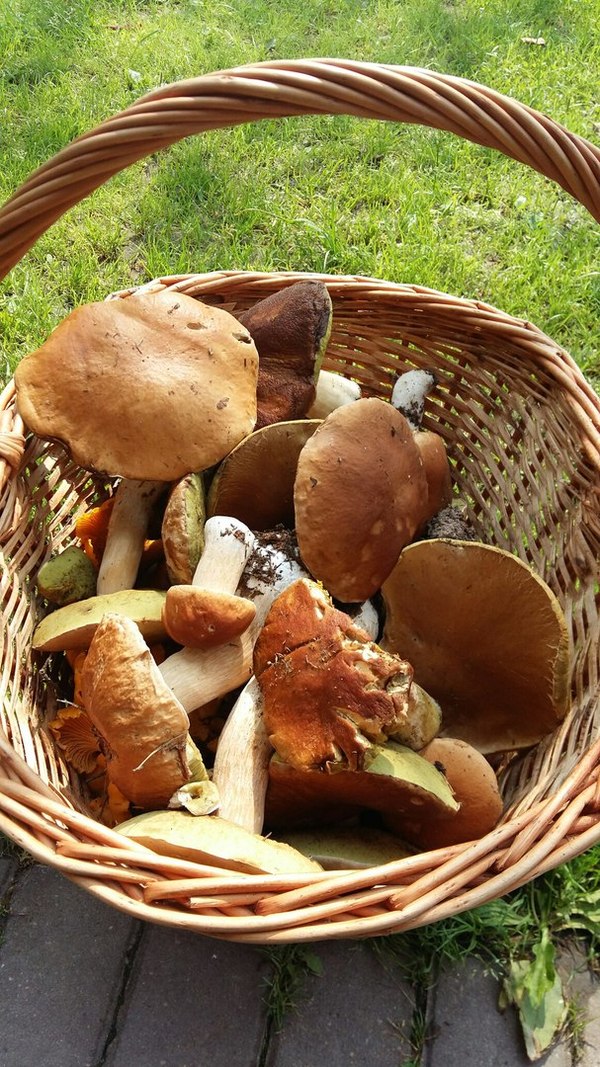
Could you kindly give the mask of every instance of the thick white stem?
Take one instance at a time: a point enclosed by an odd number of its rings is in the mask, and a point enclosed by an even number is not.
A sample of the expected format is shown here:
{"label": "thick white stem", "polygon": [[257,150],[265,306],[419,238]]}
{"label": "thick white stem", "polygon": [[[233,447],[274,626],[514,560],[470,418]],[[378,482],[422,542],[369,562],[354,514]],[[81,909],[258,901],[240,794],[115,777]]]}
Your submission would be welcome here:
{"label": "thick white stem", "polygon": [[229,692],[248,681],[252,673],[252,660],[254,645],[273,601],[287,586],[300,577],[308,577],[304,569],[281,550],[258,544],[251,560],[251,571],[245,578],[244,594],[256,604],[256,616],[245,632],[236,640],[213,649],[184,648],[170,656],[158,666],[165,680],[188,713]]}
{"label": "thick white stem", "polygon": [[97,579],[97,594],[102,595],[133,588],[136,580],[152,509],[165,487],[166,482],[160,481],[122,479],[116,491],[108,529],[107,539]]}
{"label": "thick white stem", "polygon": [[432,372],[420,369],[416,369],[400,375],[395,384],[392,392],[391,403],[407,420],[414,432],[420,429],[423,416],[426,396],[432,392],[436,384],[436,379]]}
{"label": "thick white stem", "polygon": [[264,723],[262,691],[254,675],[244,688],[230,712],[219,738],[212,778],[219,795],[219,816],[260,835],[263,826],[269,762],[273,752]]}
{"label": "thick white stem", "polygon": [[256,546],[256,539],[253,533],[245,524],[234,518],[221,516],[212,516],[204,525],[204,548],[193,577],[192,584],[208,591],[234,594],[250,556]]}
{"label": "thick white stem", "polygon": [[334,410],[341,406],[361,398],[361,389],[358,383],[346,378],[342,375],[334,372],[321,370],[317,380],[315,398],[307,413],[307,419],[323,419]]}

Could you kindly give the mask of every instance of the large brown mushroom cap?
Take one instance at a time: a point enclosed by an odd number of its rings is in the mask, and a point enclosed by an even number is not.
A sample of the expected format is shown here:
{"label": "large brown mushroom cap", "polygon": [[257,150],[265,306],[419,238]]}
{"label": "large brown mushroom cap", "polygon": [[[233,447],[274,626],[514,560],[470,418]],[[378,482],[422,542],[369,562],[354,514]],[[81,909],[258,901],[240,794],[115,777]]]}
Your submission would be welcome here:
{"label": "large brown mushroom cap", "polygon": [[220,461],[255,426],[258,355],[248,331],[225,310],[208,306],[186,295],[167,291],[84,305],[73,310],[38,350],[23,359],[15,374],[18,411],[29,429],[43,437],[57,440],[68,447],[75,461],[85,468],[131,479],[175,480],[192,471],[202,470]]}
{"label": "large brown mushroom cap", "polygon": [[285,762],[297,767],[361,768],[369,755],[372,742],[381,742],[401,729],[410,736],[411,717],[415,712],[411,665],[401,658],[387,653],[370,641],[345,613],[338,611],[318,584],[302,578],[288,587],[272,605],[254,650],[254,671],[264,697],[264,723],[272,745]]}
{"label": "large brown mushroom cap", "polygon": [[403,547],[411,540],[420,521],[428,490],[420,453],[407,420],[389,404],[376,398],[359,399],[333,411],[307,442],[299,456],[294,492],[297,537],[302,558],[310,573],[325,585],[333,596],[344,602],[357,602],[368,598],[377,590],[393,568]]}
{"label": "large brown mushroom cap", "polygon": [[545,582],[530,567],[508,551],[476,542],[437,539],[408,545],[382,589],[387,618],[381,644],[390,651],[407,658],[414,668],[416,681],[439,702],[442,710],[443,734],[465,740],[484,753],[529,747],[554,730],[566,713],[569,700],[570,655],[567,625],[560,604]]}
{"label": "large brown mushroom cap", "polygon": [[162,677],[135,623],[115,613],[107,613],[97,628],[86,658],[82,674],[82,692],[85,709],[102,742],[102,747],[107,759],[107,772],[110,779],[133,804],[145,808],[164,808],[174,792],[192,777],[186,754],[189,722],[187,714]]}

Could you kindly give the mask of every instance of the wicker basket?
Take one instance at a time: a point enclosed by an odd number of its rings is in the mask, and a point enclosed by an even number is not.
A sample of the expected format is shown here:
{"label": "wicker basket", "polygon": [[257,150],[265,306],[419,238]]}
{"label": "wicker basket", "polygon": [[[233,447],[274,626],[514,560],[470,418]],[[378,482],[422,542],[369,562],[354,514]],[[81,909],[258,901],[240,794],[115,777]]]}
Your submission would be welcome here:
{"label": "wicker basket", "polygon": [[[359,937],[405,930],[437,920],[498,897],[600,841],[599,563],[600,553],[600,402],[567,353],[537,328],[483,304],[416,287],[363,278],[321,276],[334,302],[335,324],[326,366],[358,378],[368,393],[387,397],[398,370],[418,365],[435,366],[444,385],[425,417],[446,439],[458,492],[470,501],[480,537],[517,553],[546,579],[563,603],[573,642],[572,709],[555,734],[509,767],[502,782],[507,811],[496,830],[477,842],[426,853],[366,871],[281,877],[244,875],[156,855],[103,827],[87,815],[78,784],[55,750],[45,726],[54,700],[48,665],[29,647],[38,612],[31,581],[43,560],[69,543],[75,518],[98,487],[57,448],[23,433],[10,383],[0,398],[1,693],[0,774],[0,829],[39,860],[53,866],[108,903],[137,917],[238,941],[277,942]],[[66,148],[32,176],[0,213],[0,277],[7,273],[48,227],[71,206],[126,165],[193,133],[259,119],[306,114],[344,114],[433,126],[498,150],[554,179],[600,219],[600,150],[543,116],[480,85],[421,70],[325,59],[253,65],[161,88]],[[225,272],[155,280],[150,287],[169,287],[237,310],[305,275]]]}

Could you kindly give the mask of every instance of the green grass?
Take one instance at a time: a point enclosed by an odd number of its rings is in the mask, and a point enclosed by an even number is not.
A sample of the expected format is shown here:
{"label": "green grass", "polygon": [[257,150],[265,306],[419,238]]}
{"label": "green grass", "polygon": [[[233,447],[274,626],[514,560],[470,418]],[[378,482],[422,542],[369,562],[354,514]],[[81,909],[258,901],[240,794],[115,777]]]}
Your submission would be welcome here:
{"label": "green grass", "polygon": [[[440,132],[342,117],[308,117],[245,126],[189,140],[113,179],[54,226],[4,282],[0,312],[7,368],[38,343],[74,304],[162,273],[222,268],[297,269],[370,274],[483,299],[537,323],[567,348],[591,376],[600,376],[596,323],[600,305],[597,228],[582,208],[537,174],[495,153]],[[409,2],[342,0],[331,5],[317,0],[268,4],[266,0],[94,3],[90,0],[8,0],[0,31],[0,99],[3,153],[0,198],[7,198],[27,175],[63,145],[158,84],[249,61],[307,55],[337,55],[430,67],[483,82],[552,114],[575,131],[594,139],[600,119],[595,80],[600,58],[600,2],[530,2]],[[545,38],[546,47],[523,44],[524,36]]]}
{"label": "green grass", "polygon": [[[9,374],[23,354],[37,346],[73,306],[161,274],[229,268],[310,270],[373,275],[482,299],[536,323],[570,351],[593,381],[600,383],[598,229],[583,208],[541,176],[493,152],[436,131],[336,117],[308,117],[245,126],[188,140],[116,177],[58,222],[10,274],[0,289],[1,373]],[[252,61],[326,55],[427,67],[482,82],[549,114],[591,141],[600,139],[600,0],[488,0],[334,0],[211,0],[4,0],[0,29],[0,201],[4,201],[33,170],[71,140],[159,84]],[[385,939],[385,951],[419,963],[418,981],[425,987],[439,964],[475,952],[501,968],[524,953],[531,958],[544,928],[556,939],[582,921],[589,945],[597,946],[598,920],[589,918],[599,886],[597,850],[500,902],[404,937]],[[272,989],[271,1011],[276,1023],[293,999],[295,972],[313,970],[312,957],[286,952]],[[523,37],[544,38],[545,47],[523,43]]]}

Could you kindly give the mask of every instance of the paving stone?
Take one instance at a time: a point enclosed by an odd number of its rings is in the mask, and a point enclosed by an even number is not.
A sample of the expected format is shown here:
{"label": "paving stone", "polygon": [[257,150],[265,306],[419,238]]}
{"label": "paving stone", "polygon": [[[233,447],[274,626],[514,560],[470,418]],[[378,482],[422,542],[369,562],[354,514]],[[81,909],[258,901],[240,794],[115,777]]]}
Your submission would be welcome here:
{"label": "paving stone", "polygon": [[258,1061],[266,1022],[264,978],[269,971],[264,955],[253,946],[224,942],[168,927],[148,925],[144,927],[118,1023],[116,1035],[107,1055],[106,1067],[199,1067],[205,1063],[213,1067],[253,1067]]}
{"label": "paving stone", "polygon": [[127,947],[136,925],[134,921],[102,903],[51,868],[36,865],[23,872],[16,883],[0,949],[0,1062],[3,1067],[93,1067],[99,1060],[109,1033],[116,1006]]}
{"label": "paving stone", "polygon": [[[423,1059],[423,1067],[530,1067],[516,1011],[512,1007],[501,1013],[498,1007],[500,984],[485,968],[479,960],[470,959],[441,974],[431,994],[428,1015],[428,1038]],[[572,1059],[568,1041],[560,1040],[536,1062],[537,1067],[571,1067]]]}
{"label": "paving stone", "polygon": [[600,1063],[600,979],[590,971],[584,951],[574,942],[560,950],[557,963],[561,974],[566,995],[573,1000],[580,1014],[583,1029],[581,1034],[577,1036],[578,1052],[578,1067],[597,1067]]}
{"label": "paving stone", "polygon": [[350,1063],[362,1067],[387,1067],[404,1063],[411,1055],[410,1038],[414,1005],[411,987],[400,978],[399,974],[384,968],[368,944],[363,942],[328,941],[315,943],[310,949],[320,958],[323,974],[307,976],[294,1011],[286,1016],[282,1031],[272,1038],[267,1063],[269,1067],[315,1067],[324,1063],[329,1067],[347,1067]]}

